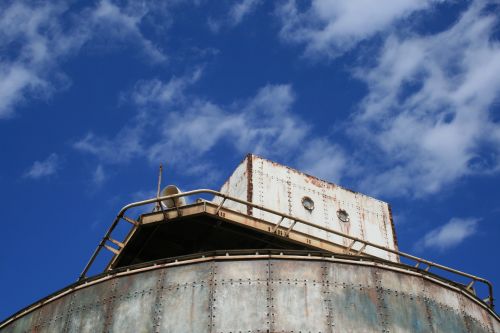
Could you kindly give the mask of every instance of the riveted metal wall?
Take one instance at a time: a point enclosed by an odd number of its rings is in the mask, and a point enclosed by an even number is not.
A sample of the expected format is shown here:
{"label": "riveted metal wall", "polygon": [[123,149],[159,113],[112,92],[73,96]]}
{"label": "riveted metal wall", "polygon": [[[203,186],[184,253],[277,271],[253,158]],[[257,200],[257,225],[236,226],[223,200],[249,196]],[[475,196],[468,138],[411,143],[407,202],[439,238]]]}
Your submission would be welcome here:
{"label": "riveted metal wall", "polygon": [[[271,161],[252,155],[248,155],[222,187],[220,191],[234,197],[250,201],[268,208],[294,216],[324,227],[345,233],[393,250],[397,250],[397,245],[390,208],[387,203],[324,181]],[[352,240],[306,225],[297,224],[294,229],[347,247]],[[398,261],[397,255],[370,246],[364,252],[387,260]],[[275,223],[279,221],[279,216],[263,211],[253,209],[253,216]],[[249,213],[244,205],[230,201],[224,204],[227,207],[245,213]],[[314,209],[310,210],[304,208],[302,201],[305,197],[310,198],[314,203]],[[348,221],[341,221],[337,214],[340,209],[347,212],[349,217]],[[284,221],[282,227],[289,227],[293,221]],[[353,248],[357,250],[363,245],[358,242]]]}
{"label": "riveted metal wall", "polygon": [[320,259],[280,259],[273,257],[266,259],[245,258],[241,256],[237,259],[218,260],[210,259],[204,262],[157,268],[112,278],[68,293],[20,317],[2,328],[0,332],[207,332],[389,332],[487,332],[500,333],[499,321],[492,313],[463,294],[418,275],[396,271],[380,266],[364,265]]}

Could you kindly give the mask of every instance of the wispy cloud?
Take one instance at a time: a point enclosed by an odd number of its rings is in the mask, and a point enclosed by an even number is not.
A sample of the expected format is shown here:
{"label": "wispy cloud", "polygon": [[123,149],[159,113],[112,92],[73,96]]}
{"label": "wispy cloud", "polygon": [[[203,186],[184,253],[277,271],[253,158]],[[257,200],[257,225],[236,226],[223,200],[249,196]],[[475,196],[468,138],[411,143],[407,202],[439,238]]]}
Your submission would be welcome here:
{"label": "wispy cloud", "polygon": [[134,157],[140,155],[143,150],[143,147],[141,142],[144,131],[143,124],[141,123],[136,126],[131,124],[125,127],[113,138],[107,138],[99,136],[91,132],[87,133],[84,137],[75,142],[72,146],[77,150],[97,156],[104,164],[113,164],[127,162]]}
{"label": "wispy cloud", "polygon": [[351,162],[340,145],[335,144],[324,138],[311,138],[311,140],[306,143],[302,152],[297,157],[296,163],[298,168],[305,172],[320,178],[333,182],[338,182],[346,175],[346,169]]}
{"label": "wispy cloud", "polygon": [[[138,108],[138,114],[135,119],[111,139],[88,134],[73,145],[77,149],[94,155],[103,163],[121,163],[137,157],[144,157],[153,163],[167,160],[183,170],[186,174],[207,174],[207,167],[200,169],[200,165],[213,167],[207,157],[212,150],[223,146],[243,156],[247,151],[265,155],[269,157],[287,160],[316,175],[336,180],[340,179],[344,165],[342,149],[323,138],[313,136],[310,130],[310,125],[294,114],[292,110],[296,97],[290,84],[269,84],[260,88],[254,96],[225,105],[219,105],[205,98],[188,93],[190,87],[200,79],[200,71],[195,71],[182,77],[174,77],[168,83],[157,80],[141,81],[129,95]],[[212,180],[218,177],[218,173],[209,173]],[[123,143],[123,137],[127,138],[127,143]],[[320,154],[328,153],[327,157]]]}
{"label": "wispy cloud", "polygon": [[261,0],[242,0],[233,4],[229,11],[229,15],[230,21],[232,25],[237,25],[241,23],[244,17],[252,13],[261,2]]}
{"label": "wispy cloud", "polygon": [[452,218],[449,222],[428,232],[428,233],[415,244],[414,251],[421,252],[427,249],[436,249],[442,251],[457,246],[467,238],[475,234],[477,230],[479,219],[475,218]]}
{"label": "wispy cloud", "polygon": [[92,178],[92,182],[93,182],[95,186],[101,186],[107,178],[107,176],[102,165],[100,164],[99,164],[94,171]]}
{"label": "wispy cloud", "polygon": [[421,196],[438,192],[444,187],[467,175],[493,172],[499,169],[500,125],[492,119],[500,91],[500,61],[500,43],[492,37],[499,19],[495,14],[484,15],[482,2],[475,2],[452,27],[441,33],[427,36],[404,37],[393,35],[386,41],[377,60],[376,66],[360,68],[357,77],[367,83],[369,92],[361,104],[359,113],[354,116],[352,126],[360,138],[369,143],[379,164],[373,163],[368,167],[376,172],[368,173],[361,185],[376,193]]}
{"label": "wispy cloud", "polygon": [[64,88],[67,84],[66,78],[55,70],[57,61],[80,47],[85,39],[78,33],[64,32],[58,18],[66,11],[66,7],[59,3],[47,3],[34,5],[23,2],[13,2],[9,5],[0,5],[0,49],[8,46],[12,52],[4,53],[0,61],[0,119],[12,115],[16,106],[26,100],[26,96],[35,96],[39,98],[45,98],[57,89]]}
{"label": "wispy cloud", "polygon": [[234,2],[228,11],[226,17],[221,18],[217,18],[209,17],[207,21],[208,27],[212,32],[217,33],[224,27],[234,27],[240,24],[244,19],[246,17],[256,10],[256,9],[262,2],[262,0],[239,0],[241,1]]}
{"label": "wispy cloud", "polygon": [[165,52],[157,45],[145,37],[140,28],[140,26],[144,19],[154,8],[146,3],[141,3],[127,2],[126,5],[119,5],[109,0],[101,0],[96,7],[87,11],[91,30],[90,35],[94,38],[102,38],[103,36],[115,42],[120,41],[131,42],[139,46],[139,49],[143,51],[148,58],[156,62],[161,62],[166,60]]}
{"label": "wispy cloud", "polygon": [[148,58],[155,62],[160,62],[166,59],[165,53],[145,37],[139,27],[152,8],[145,5],[138,6],[131,3],[121,7],[108,0],[102,0],[94,6],[84,8],[76,15],[69,10],[68,5],[61,1],[49,2],[39,2],[17,1],[0,4],[0,47],[10,51],[3,53],[0,62],[0,119],[13,116],[16,106],[33,98],[48,98],[55,92],[69,87],[71,81],[59,67],[68,58],[78,53],[84,45],[101,40],[106,39],[106,45],[118,41],[124,41],[138,44]]}
{"label": "wispy cloud", "polygon": [[361,1],[341,0],[334,1],[320,0],[312,0],[309,7],[299,6],[295,0],[288,0],[277,7],[277,14],[282,24],[280,35],[283,40],[294,43],[305,45],[305,55],[312,58],[323,57],[332,58],[338,56],[352,48],[362,41],[382,32],[392,29],[398,23],[407,18],[414,13],[429,8],[434,3],[441,2],[432,0],[385,0],[377,1],[365,0]]}
{"label": "wispy cloud", "polygon": [[60,167],[60,159],[58,155],[54,153],[50,154],[45,160],[41,161],[35,161],[32,166],[28,169],[24,175],[24,177],[34,179],[38,179],[56,174]]}
{"label": "wispy cloud", "polygon": [[[186,75],[181,77],[174,77],[167,82],[166,83],[158,79],[142,80],[136,83],[129,97],[133,103],[140,107],[151,106],[164,106],[169,105],[175,102],[180,103],[184,97],[184,91],[190,86],[196,83],[200,78],[204,70],[200,67]],[[127,95],[122,95],[123,99],[127,99]]]}
{"label": "wispy cloud", "polygon": [[[484,2],[473,2],[459,20],[440,33],[421,35],[402,33],[392,28],[416,12],[430,8],[439,1],[406,1],[386,1],[376,5],[341,1],[335,4],[315,0],[301,12],[292,0],[280,7],[280,15],[291,15],[282,31],[282,36],[304,44],[307,52],[330,57],[349,49],[362,40],[384,31],[385,38],[373,63],[353,71],[354,76],[367,85],[368,93],[348,122],[346,132],[354,144],[349,148],[350,154],[345,154],[346,148],[325,137],[314,135],[310,124],[294,112],[295,93],[289,84],[270,84],[262,86],[253,96],[225,105],[215,103],[209,98],[191,94],[189,89],[201,79],[204,70],[198,69],[188,74],[165,81],[157,79],[139,81],[125,98],[138,108],[137,115],[116,134],[109,137],[89,133],[75,144],[75,148],[99,157],[100,163],[123,163],[139,156],[155,163],[165,159],[182,163],[190,163],[193,173],[198,162],[219,146],[229,147],[239,154],[251,151],[294,164],[304,170],[335,182],[347,176],[361,189],[375,195],[410,196],[427,196],[450,186],[467,175],[497,172],[500,168],[500,126],[493,120],[492,111],[499,94],[500,49],[498,41],[493,37],[498,17],[484,12]],[[367,22],[356,19],[358,9]],[[392,8],[387,11],[381,10],[387,6]]]}

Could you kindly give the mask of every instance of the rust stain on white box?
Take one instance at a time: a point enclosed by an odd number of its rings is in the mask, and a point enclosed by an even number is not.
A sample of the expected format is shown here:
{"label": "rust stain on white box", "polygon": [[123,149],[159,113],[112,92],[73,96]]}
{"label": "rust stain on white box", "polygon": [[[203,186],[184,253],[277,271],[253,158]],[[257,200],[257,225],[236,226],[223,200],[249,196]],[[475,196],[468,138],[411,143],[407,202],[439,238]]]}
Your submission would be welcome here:
{"label": "rust stain on white box", "polygon": [[[236,169],[222,187],[220,192],[287,214],[306,220],[316,225],[328,228],[345,233],[393,250],[398,250],[397,242],[389,204],[368,196],[325,181],[252,154],[249,154]],[[342,237],[307,225],[297,224],[293,229],[345,246],[349,246],[350,240]],[[226,207],[278,224],[279,216],[259,210],[248,211],[247,206],[232,202],[226,202]],[[397,255],[368,246],[365,253],[396,262],[400,260]],[[287,220],[281,225],[288,228],[292,222]],[[362,245],[358,243],[352,249],[359,250]]]}

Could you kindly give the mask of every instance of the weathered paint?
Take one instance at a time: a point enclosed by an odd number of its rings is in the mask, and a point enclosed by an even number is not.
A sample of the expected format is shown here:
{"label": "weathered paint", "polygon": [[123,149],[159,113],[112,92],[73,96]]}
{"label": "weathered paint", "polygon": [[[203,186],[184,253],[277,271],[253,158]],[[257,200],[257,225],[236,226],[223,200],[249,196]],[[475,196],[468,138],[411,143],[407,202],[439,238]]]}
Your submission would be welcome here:
{"label": "weathered paint", "polygon": [[[396,238],[389,205],[381,201],[305,174],[293,169],[250,154],[236,169],[219,191],[234,197],[252,202],[259,205],[303,219],[317,225],[345,233],[393,250],[397,250]],[[349,239],[309,226],[298,223],[293,229],[347,247],[350,243]],[[368,246],[364,252],[381,258],[393,261],[399,261],[398,255]],[[252,216],[276,223],[280,217],[254,208]],[[244,205],[228,201],[223,206],[242,212],[249,213]],[[314,209],[311,211],[304,208],[301,201],[305,197],[310,197],[314,202]],[[345,210],[349,215],[349,222],[341,222],[337,215],[337,210]],[[293,221],[286,220],[282,223],[282,227],[289,227]],[[357,250],[361,248],[362,244],[358,243],[352,248]]]}
{"label": "weathered paint", "polygon": [[276,256],[261,258],[243,255],[235,259],[207,258],[202,262],[180,262],[172,266],[153,266],[147,271],[130,271],[116,275],[107,280],[76,289],[20,317],[1,328],[0,332],[210,332],[401,332],[488,332],[499,333],[499,320],[495,315],[458,291],[411,273],[395,271],[382,266],[362,265],[354,262],[329,260],[309,257],[280,259]]}
{"label": "weathered paint", "polygon": [[[246,163],[241,163],[234,171],[230,178],[228,178],[221,188],[221,193],[234,193],[235,197],[244,199],[245,200],[251,202],[251,196],[249,197],[251,182],[251,176],[249,176],[249,170],[251,170]],[[233,202],[227,202],[224,206],[231,207],[240,212],[248,213],[250,214],[252,212],[247,212],[247,207],[241,204]],[[218,203],[222,200],[220,197],[217,197],[213,200]]]}

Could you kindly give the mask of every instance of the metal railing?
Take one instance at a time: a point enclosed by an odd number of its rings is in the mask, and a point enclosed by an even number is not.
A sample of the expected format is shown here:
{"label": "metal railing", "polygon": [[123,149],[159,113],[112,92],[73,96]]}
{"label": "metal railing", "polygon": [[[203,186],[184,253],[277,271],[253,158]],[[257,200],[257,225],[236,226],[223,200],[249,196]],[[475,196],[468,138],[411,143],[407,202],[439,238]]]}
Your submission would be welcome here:
{"label": "metal railing", "polygon": [[[153,198],[128,204],[121,209],[99,243],[78,279],[81,280],[86,278],[87,273],[102,249],[105,248],[118,255],[125,244],[110,237],[121,219],[132,224],[134,229],[140,227],[140,222],[129,217],[125,216],[125,212],[132,208],[160,202],[165,200],[202,194],[208,194],[222,199],[216,209],[216,215],[228,200],[234,202],[269,213],[276,215],[280,218],[279,222],[275,225],[271,232],[275,233],[284,220],[288,219],[292,222],[284,234],[286,238],[297,224],[302,224],[343,237],[351,241],[348,247],[349,253],[357,242],[363,245],[357,251],[357,255],[365,252],[367,248],[371,247],[379,249],[389,253],[395,254],[415,262],[414,266],[408,266],[414,269],[418,269],[423,272],[429,272],[432,267],[470,279],[470,282],[463,287],[476,297],[473,287],[476,282],[482,283],[486,285],[488,290],[488,297],[481,301],[494,310],[493,286],[488,280],[433,262],[418,257],[401,251],[390,249],[385,247],[342,232],[318,225],[285,213],[279,212],[272,209],[237,198],[232,197],[218,191],[207,189],[200,189],[167,196]],[[119,247],[120,251],[106,243],[110,242]],[[179,207],[176,206],[171,209],[176,209],[179,213]],[[161,204],[159,204],[160,209],[165,213]],[[420,269],[421,264],[426,266]],[[171,200],[175,205],[176,200]],[[455,282],[457,284],[462,285],[461,283]]]}

